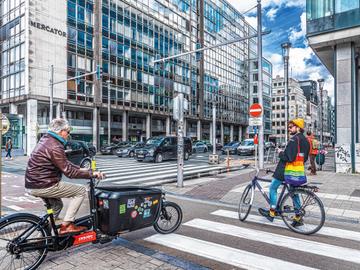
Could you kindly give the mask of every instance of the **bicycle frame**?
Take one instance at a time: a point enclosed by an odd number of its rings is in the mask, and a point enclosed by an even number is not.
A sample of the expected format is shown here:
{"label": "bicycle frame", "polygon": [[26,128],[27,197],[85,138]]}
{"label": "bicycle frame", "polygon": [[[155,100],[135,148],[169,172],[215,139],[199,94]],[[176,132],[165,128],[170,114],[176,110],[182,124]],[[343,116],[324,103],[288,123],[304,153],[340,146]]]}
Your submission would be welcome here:
{"label": "bicycle frame", "polygon": [[[268,195],[266,193],[263,188],[259,183],[260,182],[258,181],[271,183],[272,181],[272,180],[261,178],[256,175],[255,176],[251,182],[252,187],[255,193],[255,188],[257,187],[266,201],[270,206],[270,199]],[[283,198],[285,194],[285,192],[290,190],[288,185],[285,183],[280,184],[283,186],[279,197],[278,198],[276,204],[276,209],[279,209],[279,205]],[[252,199],[253,201],[253,198]]]}
{"label": "bicycle frame", "polygon": [[[61,250],[73,245],[74,241],[73,237],[82,233],[76,234],[71,234],[59,235],[58,230],[59,226],[55,224],[53,210],[50,205],[46,202],[47,214],[41,217],[39,222],[35,225],[26,230],[20,235],[18,237],[16,243],[22,250],[27,251],[40,249],[46,247],[53,251]],[[96,209],[95,188],[94,179],[90,179],[89,204],[90,202],[90,215],[79,218],[74,223],[78,225],[86,223],[91,227],[93,232],[98,233],[97,222],[98,217]],[[47,228],[50,224],[49,232],[50,234],[52,230],[55,234],[47,237],[33,238],[27,239],[32,233],[41,228]],[[42,242],[46,241],[44,244],[34,246],[34,239]],[[27,240],[32,240],[32,243],[23,243]],[[87,241],[83,243],[90,242]],[[50,243],[47,242],[50,240]]]}

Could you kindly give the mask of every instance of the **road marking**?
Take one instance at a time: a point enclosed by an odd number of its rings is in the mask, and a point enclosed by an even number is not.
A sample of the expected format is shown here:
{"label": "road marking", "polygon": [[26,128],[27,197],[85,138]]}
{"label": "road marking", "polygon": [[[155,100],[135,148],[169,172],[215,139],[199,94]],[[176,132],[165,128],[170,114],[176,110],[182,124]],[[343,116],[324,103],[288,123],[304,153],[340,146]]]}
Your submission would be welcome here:
{"label": "road marking", "polygon": [[10,206],[5,206],[16,211],[21,211],[26,210],[24,208],[14,205],[8,205]]}
{"label": "road marking", "polygon": [[[153,175],[155,176],[147,177],[141,177],[137,178],[131,177],[130,176],[131,180],[126,180],[114,182],[116,184],[129,184],[139,182],[143,182],[150,181],[156,179],[165,179],[163,180],[171,179],[175,178],[177,175],[177,169],[174,169],[172,173],[168,172],[166,173],[168,174],[160,175],[158,173],[152,174],[144,174],[147,175]],[[193,175],[197,174],[198,173],[202,173],[214,171],[219,170],[225,168],[223,167],[209,167],[211,168],[205,167],[207,168],[199,169],[195,168],[192,170],[185,170],[184,172],[184,176]],[[127,179],[130,177],[128,176],[126,177],[117,177],[107,180],[110,181],[119,180],[123,178]],[[105,180],[101,181],[104,182],[104,181]]]}
{"label": "road marking", "polygon": [[[360,232],[341,229],[325,226],[321,228],[321,230],[316,233],[317,234],[334,237],[351,240],[360,242]],[[246,220],[245,222],[251,222],[261,224],[265,224],[271,226],[279,227],[284,228],[288,228],[281,219],[277,218],[272,222],[268,221],[265,217],[254,215],[249,215]],[[218,210],[211,213],[213,215],[229,218],[238,220],[238,213],[234,211],[224,210]]]}
{"label": "road marking", "polygon": [[23,186],[12,185],[12,187],[17,188],[22,188]]}
{"label": "road marking", "polygon": [[157,234],[144,239],[147,241],[158,244],[206,258],[227,264],[251,270],[267,269],[270,270],[309,270],[314,268],[307,267],[278,259],[265,256],[245,251],[214,243],[198,239],[176,234],[163,235]]}
{"label": "road marking", "polygon": [[[321,198],[338,200],[351,201],[356,202],[360,202],[360,197],[356,197],[348,195],[336,194],[326,193],[316,192],[315,194],[319,197]],[[241,193],[243,192],[245,188],[248,184],[241,186],[234,189],[229,192]],[[261,185],[263,189],[263,191],[268,192],[269,192],[269,189],[270,183],[264,183],[266,184],[261,183]],[[258,188],[257,187],[254,191],[259,192]]]}
{"label": "road marking", "polygon": [[34,197],[26,193],[25,192],[24,196],[3,196],[3,200],[13,202],[19,203],[20,202],[27,202],[35,204],[39,202],[41,202],[43,201],[39,198]]}
{"label": "road marking", "polygon": [[157,234],[144,239],[147,241],[165,246],[186,252],[220,262],[247,269],[252,270],[266,269],[273,270],[286,270],[290,269],[295,270],[305,270],[316,269],[292,263],[277,259],[253,253],[202,240],[177,234],[171,234],[163,235]]}
{"label": "road marking", "polygon": [[[140,169],[141,171],[143,176],[145,172],[152,172],[150,173],[159,172],[163,172],[166,170],[177,170],[177,166],[175,165],[171,165],[171,168],[170,166],[158,167],[139,167],[131,169],[126,169],[122,171],[121,169],[113,170],[109,171],[107,170],[103,170],[100,166],[99,169],[107,174],[108,178],[112,177],[109,175],[121,176],[130,175],[134,175],[134,172],[139,172]],[[184,170],[186,170],[190,168],[196,168],[200,166],[192,165],[188,165],[190,166],[184,166]],[[204,166],[203,166],[201,167],[206,167]]]}
{"label": "road marking", "polygon": [[295,250],[338,259],[360,264],[360,251],[353,249],[338,246],[302,239],[281,235],[273,233],[250,229],[240,227],[228,224],[199,219],[194,219],[183,224],[183,225],[208,231],[251,240]]}

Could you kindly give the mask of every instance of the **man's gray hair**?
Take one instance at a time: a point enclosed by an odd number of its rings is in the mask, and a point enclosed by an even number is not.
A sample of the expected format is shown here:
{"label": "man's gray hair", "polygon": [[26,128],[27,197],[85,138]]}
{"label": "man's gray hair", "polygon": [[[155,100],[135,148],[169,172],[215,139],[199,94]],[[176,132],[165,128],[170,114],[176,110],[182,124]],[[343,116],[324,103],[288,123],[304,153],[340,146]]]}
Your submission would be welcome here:
{"label": "man's gray hair", "polygon": [[49,125],[48,130],[53,132],[58,133],[63,130],[66,130],[70,128],[69,124],[67,120],[62,118],[56,118],[51,121]]}

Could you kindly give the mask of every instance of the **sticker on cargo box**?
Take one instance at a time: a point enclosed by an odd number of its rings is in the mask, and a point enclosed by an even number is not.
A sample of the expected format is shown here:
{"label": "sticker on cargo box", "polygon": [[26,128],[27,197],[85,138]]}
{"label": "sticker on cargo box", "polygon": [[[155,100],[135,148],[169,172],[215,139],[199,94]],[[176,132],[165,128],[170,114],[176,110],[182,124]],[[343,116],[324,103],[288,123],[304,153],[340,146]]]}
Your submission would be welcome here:
{"label": "sticker on cargo box", "polygon": [[151,214],[150,209],[145,209],[144,211],[143,218],[147,218],[151,216]]}
{"label": "sticker on cargo box", "polygon": [[125,204],[121,204],[119,207],[119,212],[120,214],[124,214],[126,211],[126,205]]}
{"label": "sticker on cargo box", "polygon": [[136,205],[135,204],[136,199],[134,198],[132,199],[128,199],[127,204],[127,208],[132,208]]}
{"label": "sticker on cargo box", "polygon": [[103,205],[104,209],[109,209],[109,201],[107,200],[103,200]]}
{"label": "sticker on cargo box", "polygon": [[135,210],[131,212],[131,216],[134,220],[136,218],[138,214],[137,211],[136,212]]}

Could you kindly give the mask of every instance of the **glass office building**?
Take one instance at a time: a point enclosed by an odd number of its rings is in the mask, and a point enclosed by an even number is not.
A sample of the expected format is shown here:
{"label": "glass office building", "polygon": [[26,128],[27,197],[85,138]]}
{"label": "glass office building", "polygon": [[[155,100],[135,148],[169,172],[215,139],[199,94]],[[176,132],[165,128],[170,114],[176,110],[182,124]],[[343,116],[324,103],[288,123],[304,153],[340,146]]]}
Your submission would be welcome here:
{"label": "glass office building", "polygon": [[360,0],[307,0],[307,35],[309,44],[325,66],[334,77],[335,101],[335,114],[336,172],[356,172],[360,173],[360,157],[359,153],[360,145],[360,100],[359,79],[360,71],[359,64],[360,42]]}
{"label": "glass office building", "polygon": [[[251,47],[257,44],[248,40],[196,54],[177,58],[155,65],[153,60],[256,33],[247,23],[242,15],[225,1],[217,0],[69,0],[54,1],[46,0],[39,2],[28,0],[1,0],[1,37],[2,41],[1,70],[1,108],[3,112],[23,116],[26,129],[23,136],[24,148],[31,152],[39,135],[45,132],[49,119],[49,66],[54,65],[54,82],[62,82],[54,85],[54,117],[66,117],[73,127],[72,138],[91,141],[98,146],[105,142],[107,137],[107,110],[109,93],[111,106],[111,135],[126,140],[143,140],[151,136],[176,134],[176,123],[172,119],[172,101],[178,92],[183,92],[189,101],[189,109],[186,113],[186,136],[199,139],[211,139],[212,103],[217,102],[217,140],[224,142],[244,137],[248,120],[249,92],[249,63]],[[78,80],[65,80],[72,77],[93,72],[98,64],[102,67],[103,75],[99,81],[94,74]]]}

